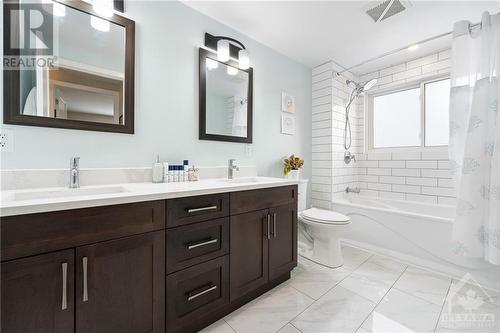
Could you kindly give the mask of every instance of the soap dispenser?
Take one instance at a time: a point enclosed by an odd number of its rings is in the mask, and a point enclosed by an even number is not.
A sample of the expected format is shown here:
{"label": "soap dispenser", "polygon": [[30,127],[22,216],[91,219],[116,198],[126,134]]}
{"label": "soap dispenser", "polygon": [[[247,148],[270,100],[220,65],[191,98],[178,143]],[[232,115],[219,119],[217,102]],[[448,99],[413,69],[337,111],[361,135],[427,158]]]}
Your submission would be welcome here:
{"label": "soap dispenser", "polygon": [[157,158],[155,163],[153,163],[152,170],[152,179],[153,183],[159,183],[163,182],[163,166],[161,162],[160,161],[159,155],[158,153]]}

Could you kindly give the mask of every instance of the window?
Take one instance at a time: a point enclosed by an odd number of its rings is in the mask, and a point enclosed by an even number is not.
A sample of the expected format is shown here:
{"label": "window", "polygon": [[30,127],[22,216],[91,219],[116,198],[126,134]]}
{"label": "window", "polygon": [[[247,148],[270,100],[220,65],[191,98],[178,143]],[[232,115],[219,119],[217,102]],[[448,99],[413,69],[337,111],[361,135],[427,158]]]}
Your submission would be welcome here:
{"label": "window", "polygon": [[450,82],[449,78],[423,82],[417,86],[411,86],[406,89],[370,96],[370,105],[371,131],[370,136],[371,140],[369,148],[419,147],[444,146],[448,144],[449,120],[449,102]]}

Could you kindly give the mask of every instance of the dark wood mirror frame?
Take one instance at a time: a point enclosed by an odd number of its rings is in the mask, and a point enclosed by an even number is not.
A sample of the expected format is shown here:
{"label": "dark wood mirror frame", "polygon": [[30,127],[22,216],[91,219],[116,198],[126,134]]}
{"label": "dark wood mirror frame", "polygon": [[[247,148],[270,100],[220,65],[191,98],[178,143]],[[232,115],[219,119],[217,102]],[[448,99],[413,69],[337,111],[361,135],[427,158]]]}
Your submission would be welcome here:
{"label": "dark wood mirror frame", "polygon": [[[134,87],[135,37],[135,21],[115,14],[110,18],[103,17],[95,12],[92,8],[92,5],[80,0],[55,0],[55,1],[80,11],[86,13],[96,16],[125,28],[125,61],[124,108],[125,122],[123,125],[91,122],[24,115],[20,113],[20,72],[16,70],[4,70],[4,106],[3,119],[4,124],[59,128],[123,133],[134,134]],[[4,23],[4,45],[9,45],[10,41],[10,16],[4,7],[3,17]],[[9,1],[9,6],[19,6],[19,0],[14,1]]]}
{"label": "dark wood mirror frame", "polygon": [[251,67],[246,70],[239,69],[237,61],[230,60],[224,63],[231,66],[232,66],[248,73],[248,79],[249,77],[247,96],[248,101],[247,106],[247,137],[242,137],[213,134],[207,134],[206,131],[206,59],[209,58],[217,61],[217,57],[216,54],[200,47],[199,52],[199,139],[201,140],[222,141],[244,143],[252,143],[253,123],[253,68]]}

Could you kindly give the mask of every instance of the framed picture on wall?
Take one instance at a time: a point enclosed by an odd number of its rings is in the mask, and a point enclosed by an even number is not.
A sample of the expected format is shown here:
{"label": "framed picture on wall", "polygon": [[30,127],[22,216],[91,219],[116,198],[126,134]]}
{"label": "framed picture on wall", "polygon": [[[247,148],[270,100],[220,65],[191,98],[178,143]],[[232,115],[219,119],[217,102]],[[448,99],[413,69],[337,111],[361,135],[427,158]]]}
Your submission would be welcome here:
{"label": "framed picture on wall", "polygon": [[281,132],[282,134],[293,135],[295,134],[295,117],[291,115],[286,114],[282,114],[281,119]]}
{"label": "framed picture on wall", "polygon": [[285,92],[282,92],[282,102],[281,100],[282,107],[282,111],[285,112],[290,113],[294,113],[295,111],[295,97]]}

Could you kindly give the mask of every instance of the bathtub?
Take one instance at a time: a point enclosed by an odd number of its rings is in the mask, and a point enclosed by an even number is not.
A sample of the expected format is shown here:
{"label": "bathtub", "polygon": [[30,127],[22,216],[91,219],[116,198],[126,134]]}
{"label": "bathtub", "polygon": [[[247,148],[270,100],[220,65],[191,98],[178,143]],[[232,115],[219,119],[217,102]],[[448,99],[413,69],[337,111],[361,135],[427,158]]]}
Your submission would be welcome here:
{"label": "bathtub", "polygon": [[465,258],[455,255],[453,251],[454,245],[451,238],[453,225],[454,207],[413,202],[366,197],[354,194],[348,194],[341,199],[332,201],[332,209],[350,217],[352,222],[343,242],[380,254],[392,257],[398,260],[442,273],[459,279],[469,272],[479,283],[492,288],[500,289],[500,267],[489,264],[482,260]]}

